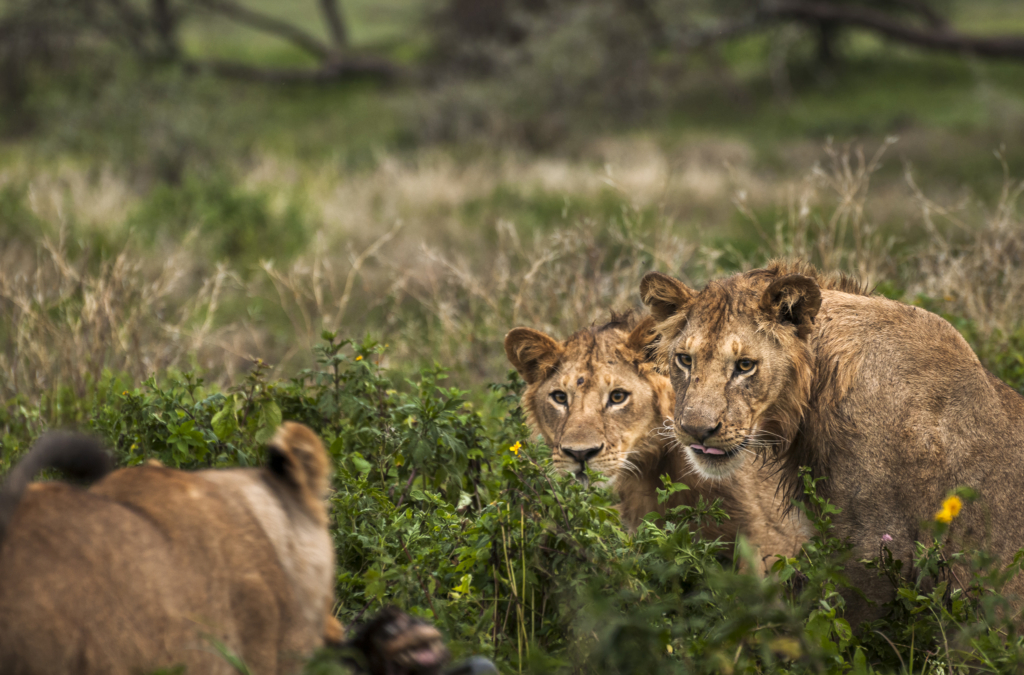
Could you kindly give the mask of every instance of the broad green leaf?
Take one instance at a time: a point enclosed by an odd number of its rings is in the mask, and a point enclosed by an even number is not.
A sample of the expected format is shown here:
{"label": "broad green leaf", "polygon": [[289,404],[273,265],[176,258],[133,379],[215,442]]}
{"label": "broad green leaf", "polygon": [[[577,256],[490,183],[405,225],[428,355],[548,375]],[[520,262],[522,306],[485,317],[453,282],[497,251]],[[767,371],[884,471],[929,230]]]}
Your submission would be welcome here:
{"label": "broad green leaf", "polygon": [[261,444],[268,442],[282,422],[282,413],[277,403],[272,400],[267,400],[261,405],[259,418],[259,425],[254,439]]}
{"label": "broad green leaf", "polygon": [[227,398],[221,410],[214,415],[211,420],[211,426],[217,438],[222,441],[225,441],[237,431],[238,427],[237,419],[235,415],[233,399]]}

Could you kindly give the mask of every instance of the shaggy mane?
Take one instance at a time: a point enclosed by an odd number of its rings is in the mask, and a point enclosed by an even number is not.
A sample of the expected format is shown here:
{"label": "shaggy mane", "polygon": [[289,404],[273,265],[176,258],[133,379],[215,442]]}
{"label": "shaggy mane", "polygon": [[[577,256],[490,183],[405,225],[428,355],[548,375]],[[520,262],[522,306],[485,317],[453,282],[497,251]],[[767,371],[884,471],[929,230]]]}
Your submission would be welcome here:
{"label": "shaggy mane", "polygon": [[747,276],[752,276],[756,273],[763,273],[777,278],[791,274],[799,274],[813,279],[822,290],[832,290],[856,295],[869,296],[873,295],[868,285],[855,277],[839,271],[826,273],[819,270],[812,264],[805,261],[789,259],[772,259],[766,265],[764,269],[748,271]]}
{"label": "shaggy mane", "polygon": [[593,334],[599,334],[611,330],[622,330],[628,332],[637,327],[644,317],[638,312],[632,309],[628,309],[622,312],[610,311],[609,320],[605,323],[601,325],[594,325],[584,330],[589,331]]}

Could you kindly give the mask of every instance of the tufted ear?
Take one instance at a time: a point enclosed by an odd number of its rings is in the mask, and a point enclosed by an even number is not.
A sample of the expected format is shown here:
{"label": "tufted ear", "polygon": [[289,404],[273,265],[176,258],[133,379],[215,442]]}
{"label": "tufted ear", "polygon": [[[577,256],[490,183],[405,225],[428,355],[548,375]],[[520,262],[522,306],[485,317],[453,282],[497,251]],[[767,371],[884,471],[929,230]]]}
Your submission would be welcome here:
{"label": "tufted ear", "polygon": [[821,304],[821,293],[818,284],[811,278],[797,274],[791,274],[776,279],[770,284],[761,297],[760,307],[769,317],[778,322],[796,326],[799,338],[803,339],[809,334]]}
{"label": "tufted ear", "polygon": [[632,331],[625,341],[625,347],[631,354],[631,358],[637,362],[649,361],[658,338],[655,328],[657,322],[654,317],[649,315],[644,318]]}
{"label": "tufted ear", "polygon": [[512,330],[505,337],[504,345],[507,358],[528,384],[532,384],[547,377],[556,366],[562,355],[562,349],[557,341],[543,333],[529,328],[520,327]]}
{"label": "tufted ear", "polygon": [[286,421],[281,424],[267,445],[267,471],[291,487],[313,516],[325,523],[327,519],[327,513],[322,500],[327,496],[332,468],[331,459],[318,436],[306,425],[294,422]]}
{"label": "tufted ear", "polygon": [[669,276],[656,272],[649,272],[642,279],[640,285],[640,292],[642,300],[650,309],[652,315],[656,321],[662,321],[676,314],[688,305],[696,295],[694,291],[681,282]]}

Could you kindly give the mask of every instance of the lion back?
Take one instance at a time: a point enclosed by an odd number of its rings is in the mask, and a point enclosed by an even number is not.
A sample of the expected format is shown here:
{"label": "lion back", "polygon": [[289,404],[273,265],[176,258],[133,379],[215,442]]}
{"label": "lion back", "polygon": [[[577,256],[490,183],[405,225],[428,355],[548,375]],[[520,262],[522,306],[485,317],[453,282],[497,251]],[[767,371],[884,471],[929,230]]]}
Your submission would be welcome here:
{"label": "lion back", "polygon": [[314,433],[301,425],[289,423],[280,428],[269,448],[266,468],[183,472],[152,464],[114,471],[87,491],[60,483],[32,484],[25,490],[0,560],[0,661],[18,672],[134,673],[185,664],[189,672],[232,673],[231,664],[217,652],[224,648],[239,657],[254,673],[288,673],[300,670],[303,657],[322,644],[333,597],[333,547],[326,525],[326,509],[321,500],[330,474],[330,459]]}

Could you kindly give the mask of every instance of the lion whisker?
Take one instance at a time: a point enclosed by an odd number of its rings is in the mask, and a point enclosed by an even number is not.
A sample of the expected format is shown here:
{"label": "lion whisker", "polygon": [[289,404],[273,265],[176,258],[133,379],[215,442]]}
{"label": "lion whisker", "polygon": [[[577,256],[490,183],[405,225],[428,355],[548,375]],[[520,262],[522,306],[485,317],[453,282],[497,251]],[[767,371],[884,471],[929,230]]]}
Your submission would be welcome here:
{"label": "lion whisker", "polygon": [[630,460],[626,458],[622,458],[620,461],[620,469],[624,469],[632,475],[638,479],[642,477],[639,467]]}

